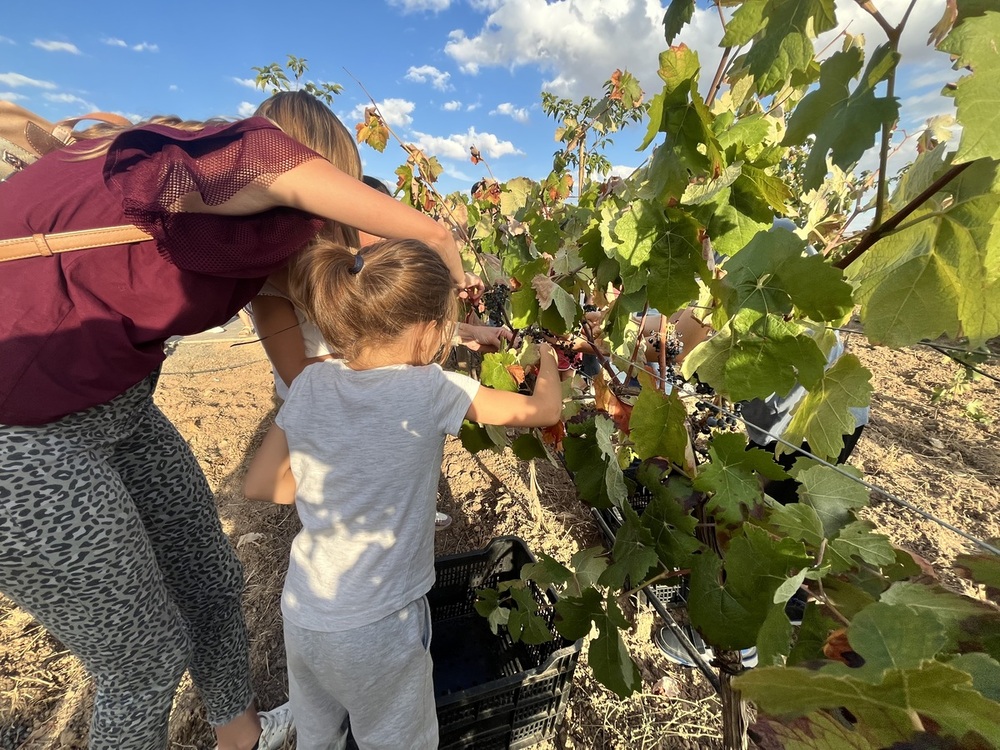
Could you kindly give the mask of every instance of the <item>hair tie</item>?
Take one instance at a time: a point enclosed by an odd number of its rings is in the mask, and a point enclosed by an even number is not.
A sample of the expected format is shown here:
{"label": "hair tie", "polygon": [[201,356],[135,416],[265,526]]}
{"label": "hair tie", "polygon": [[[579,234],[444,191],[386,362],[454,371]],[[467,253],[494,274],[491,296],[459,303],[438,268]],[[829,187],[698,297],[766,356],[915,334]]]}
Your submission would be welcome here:
{"label": "hair tie", "polygon": [[354,265],[349,271],[350,275],[355,275],[360,272],[364,265],[364,258],[359,251],[354,257]]}

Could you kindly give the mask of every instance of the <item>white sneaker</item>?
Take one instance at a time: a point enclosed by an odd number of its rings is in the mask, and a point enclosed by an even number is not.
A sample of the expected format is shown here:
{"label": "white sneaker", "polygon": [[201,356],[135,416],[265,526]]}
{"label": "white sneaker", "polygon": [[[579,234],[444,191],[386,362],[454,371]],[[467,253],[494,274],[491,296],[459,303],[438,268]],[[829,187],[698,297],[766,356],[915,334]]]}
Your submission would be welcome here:
{"label": "white sneaker", "polygon": [[256,750],[282,750],[294,727],[289,703],[287,702],[271,710],[258,712],[262,730],[256,746]]}

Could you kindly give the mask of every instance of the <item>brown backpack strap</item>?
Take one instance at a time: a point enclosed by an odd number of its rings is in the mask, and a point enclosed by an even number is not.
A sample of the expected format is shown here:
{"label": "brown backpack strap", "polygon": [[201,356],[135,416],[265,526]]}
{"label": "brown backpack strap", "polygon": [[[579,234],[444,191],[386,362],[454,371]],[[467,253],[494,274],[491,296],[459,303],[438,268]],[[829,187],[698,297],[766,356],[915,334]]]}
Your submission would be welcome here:
{"label": "brown backpack strap", "polygon": [[29,237],[4,240],[0,240],[0,262],[15,260],[32,257],[49,256],[53,254],[100,247],[135,243],[153,239],[151,235],[132,224],[96,229],[44,234],[35,234]]}

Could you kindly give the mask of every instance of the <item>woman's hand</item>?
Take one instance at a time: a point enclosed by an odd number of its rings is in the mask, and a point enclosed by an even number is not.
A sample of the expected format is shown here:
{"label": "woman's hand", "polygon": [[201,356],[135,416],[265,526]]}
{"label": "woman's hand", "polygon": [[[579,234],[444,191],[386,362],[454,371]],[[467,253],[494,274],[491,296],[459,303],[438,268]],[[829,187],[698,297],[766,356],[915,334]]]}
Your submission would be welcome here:
{"label": "woman's hand", "polygon": [[512,343],[514,338],[513,332],[506,327],[497,327],[481,325],[474,325],[460,322],[456,327],[456,336],[459,343],[473,351],[486,352],[494,352],[500,350],[503,342]]}
{"label": "woman's hand", "polygon": [[485,285],[482,279],[477,275],[470,272],[465,272],[464,286],[459,292],[459,298],[474,302],[479,300],[485,290]]}

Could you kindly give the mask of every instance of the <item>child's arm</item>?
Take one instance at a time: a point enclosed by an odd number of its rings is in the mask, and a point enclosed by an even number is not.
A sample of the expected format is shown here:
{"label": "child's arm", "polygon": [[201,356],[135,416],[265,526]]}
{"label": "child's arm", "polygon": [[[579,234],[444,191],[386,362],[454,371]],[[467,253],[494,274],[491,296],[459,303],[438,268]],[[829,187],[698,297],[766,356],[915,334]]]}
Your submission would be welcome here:
{"label": "child's arm", "polygon": [[251,461],[244,480],[244,493],[247,498],[255,500],[266,500],[281,504],[292,504],[295,500],[296,485],[290,466],[289,449],[284,431],[273,423]]}
{"label": "child's arm", "polygon": [[562,409],[562,389],[558,371],[556,353],[549,344],[541,343],[539,347],[540,360],[538,373],[533,394],[527,395],[480,387],[467,413],[468,419],[485,424],[526,427],[547,427],[559,421]]}
{"label": "child's arm", "polygon": [[257,334],[269,359],[283,382],[288,387],[307,365],[330,357],[307,357],[303,335],[294,307],[290,300],[270,295],[259,295],[253,301],[252,306],[253,318]]}

